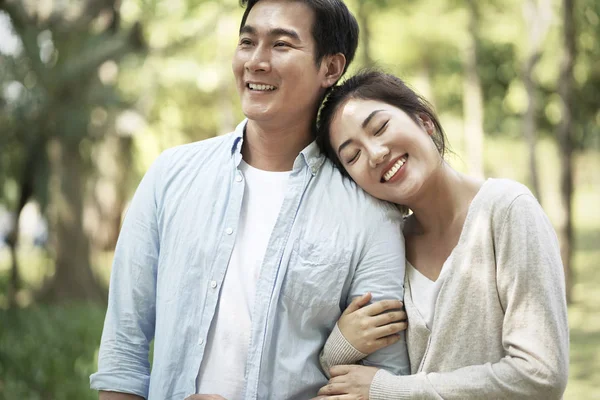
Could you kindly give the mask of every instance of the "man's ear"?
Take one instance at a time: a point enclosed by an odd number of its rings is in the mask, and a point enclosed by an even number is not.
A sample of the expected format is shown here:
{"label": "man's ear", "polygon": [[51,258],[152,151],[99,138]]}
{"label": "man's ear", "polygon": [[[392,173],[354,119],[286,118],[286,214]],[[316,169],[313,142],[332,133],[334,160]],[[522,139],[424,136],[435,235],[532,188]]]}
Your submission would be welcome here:
{"label": "man's ear", "polygon": [[324,79],[322,85],[324,88],[328,88],[332,86],[339,80],[343,73],[345,68],[346,62],[345,56],[341,53],[336,54],[323,57],[321,68],[325,68],[325,74]]}

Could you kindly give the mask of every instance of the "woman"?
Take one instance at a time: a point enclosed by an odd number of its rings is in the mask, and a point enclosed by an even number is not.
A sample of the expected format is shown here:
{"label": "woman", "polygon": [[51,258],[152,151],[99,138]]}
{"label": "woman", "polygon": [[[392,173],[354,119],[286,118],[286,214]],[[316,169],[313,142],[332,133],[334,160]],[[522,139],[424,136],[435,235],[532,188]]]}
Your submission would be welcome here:
{"label": "woman", "polygon": [[561,398],[566,385],[568,372],[568,332],[564,277],[556,235],[541,207],[526,187],[513,181],[501,179],[482,180],[459,173],[444,161],[445,141],[443,129],[431,107],[398,78],[379,72],[370,72],[353,77],[332,91],[321,112],[318,141],[324,152],[361,187],[372,195],[412,211],[404,223],[407,260],[404,305],[408,319],[407,340],[412,376],[396,376],[373,367],[338,364],[355,362],[357,356],[377,349],[377,341],[360,332],[371,332],[382,323],[382,316],[364,311],[368,296],[357,299],[341,317],[322,354],[324,367],[332,366],[330,383],[319,391],[320,397],[340,399],[384,399]]}

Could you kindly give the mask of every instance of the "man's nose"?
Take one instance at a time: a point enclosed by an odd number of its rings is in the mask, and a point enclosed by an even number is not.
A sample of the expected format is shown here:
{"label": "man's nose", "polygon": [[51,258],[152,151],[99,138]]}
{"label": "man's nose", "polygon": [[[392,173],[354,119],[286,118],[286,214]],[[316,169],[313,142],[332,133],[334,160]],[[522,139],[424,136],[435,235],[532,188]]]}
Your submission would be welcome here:
{"label": "man's nose", "polygon": [[250,72],[266,72],[270,71],[270,62],[269,58],[268,51],[259,46],[254,49],[254,50],[245,64],[245,68]]}

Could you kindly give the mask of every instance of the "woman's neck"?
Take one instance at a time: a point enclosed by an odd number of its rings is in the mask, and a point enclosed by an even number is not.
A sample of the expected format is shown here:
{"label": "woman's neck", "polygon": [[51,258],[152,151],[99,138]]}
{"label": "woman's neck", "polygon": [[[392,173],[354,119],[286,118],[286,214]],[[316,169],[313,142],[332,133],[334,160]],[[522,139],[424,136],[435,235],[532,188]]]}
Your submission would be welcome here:
{"label": "woman's neck", "polygon": [[420,235],[427,234],[435,237],[442,236],[448,231],[454,229],[457,224],[463,225],[470,204],[482,185],[483,181],[458,172],[449,166],[445,161],[424,185],[418,198],[414,199],[409,206],[413,213],[410,229],[411,233]]}

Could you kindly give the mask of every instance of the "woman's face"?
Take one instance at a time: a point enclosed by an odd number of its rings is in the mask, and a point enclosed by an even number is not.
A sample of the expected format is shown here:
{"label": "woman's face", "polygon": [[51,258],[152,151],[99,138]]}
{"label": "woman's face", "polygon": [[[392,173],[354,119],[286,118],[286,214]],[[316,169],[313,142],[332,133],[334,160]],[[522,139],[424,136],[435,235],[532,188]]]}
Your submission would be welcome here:
{"label": "woman's face", "polygon": [[350,99],[337,110],[330,127],[330,138],[333,149],[341,163],[355,182],[370,194],[378,198],[396,203],[410,206],[411,200],[415,198],[424,184],[441,163],[441,157],[431,137],[435,131],[432,121],[426,116],[420,116],[418,124],[402,110],[386,103],[372,100]]}

